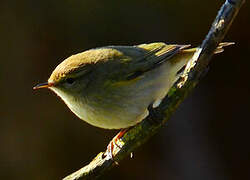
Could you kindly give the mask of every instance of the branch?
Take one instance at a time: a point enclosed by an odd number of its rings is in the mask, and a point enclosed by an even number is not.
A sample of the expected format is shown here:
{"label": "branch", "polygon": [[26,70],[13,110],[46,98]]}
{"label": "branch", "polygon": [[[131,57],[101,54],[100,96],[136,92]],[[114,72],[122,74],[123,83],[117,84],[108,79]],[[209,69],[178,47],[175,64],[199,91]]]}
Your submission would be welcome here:
{"label": "branch", "polygon": [[182,77],[170,90],[168,94],[157,108],[150,108],[148,117],[140,123],[126,132],[120,141],[118,142],[120,147],[114,147],[114,155],[113,159],[106,155],[107,151],[99,153],[89,164],[79,170],[64,178],[64,180],[91,179],[99,177],[105,172],[113,167],[124,158],[128,156],[157,132],[158,132],[160,128],[164,126],[178,107],[181,102],[187,97],[204,75],[213,53],[218,45],[223,39],[239,10],[241,6],[246,0],[226,0],[213,23],[211,28],[205,39],[200,47],[189,62]]}

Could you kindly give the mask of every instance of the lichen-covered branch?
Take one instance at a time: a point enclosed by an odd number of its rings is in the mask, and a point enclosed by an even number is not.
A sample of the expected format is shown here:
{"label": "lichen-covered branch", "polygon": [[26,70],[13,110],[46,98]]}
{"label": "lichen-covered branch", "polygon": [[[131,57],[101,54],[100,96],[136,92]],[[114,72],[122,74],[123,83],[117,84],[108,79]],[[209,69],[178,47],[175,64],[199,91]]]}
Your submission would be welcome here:
{"label": "lichen-covered branch", "polygon": [[179,105],[195,87],[204,74],[216,48],[223,39],[239,10],[241,6],[246,0],[226,0],[226,1],[221,8],[208,34],[198,50],[188,64],[181,79],[172,87],[167,96],[157,108],[149,108],[150,115],[139,124],[132,128],[124,134],[123,138],[118,142],[120,147],[114,147],[113,155],[113,159],[108,156],[105,156],[106,152],[101,152],[87,165],[79,170],[64,178],[64,180],[91,179],[98,177],[121,161],[124,158],[128,156],[157,132],[168,121]]}

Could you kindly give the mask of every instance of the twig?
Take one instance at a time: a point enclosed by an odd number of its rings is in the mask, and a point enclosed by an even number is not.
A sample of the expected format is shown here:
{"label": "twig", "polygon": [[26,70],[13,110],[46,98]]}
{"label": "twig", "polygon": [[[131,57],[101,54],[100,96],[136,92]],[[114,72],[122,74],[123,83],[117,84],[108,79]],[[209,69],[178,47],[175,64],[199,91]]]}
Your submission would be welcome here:
{"label": "twig", "polygon": [[108,156],[105,156],[104,152],[99,153],[89,164],[79,170],[64,178],[64,180],[91,179],[97,178],[110,169],[123,159],[132,153],[138,147],[144,143],[164,126],[179,105],[194,88],[206,71],[206,69],[217,46],[223,39],[239,10],[241,6],[246,0],[226,0],[226,1],[221,8],[210,30],[202,44],[190,61],[184,72],[185,72],[181,79],[170,90],[167,96],[158,107],[154,109],[152,108],[149,109],[149,116],[139,124],[127,131],[119,143],[120,148],[115,146],[114,151],[114,155],[113,159]]}

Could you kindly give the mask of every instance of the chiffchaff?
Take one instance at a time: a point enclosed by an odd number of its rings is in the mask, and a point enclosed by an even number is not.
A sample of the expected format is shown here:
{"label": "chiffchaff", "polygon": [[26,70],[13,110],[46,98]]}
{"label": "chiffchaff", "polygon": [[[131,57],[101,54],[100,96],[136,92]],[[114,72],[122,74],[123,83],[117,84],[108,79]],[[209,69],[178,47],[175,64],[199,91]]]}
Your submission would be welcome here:
{"label": "chiffchaff", "polygon": [[[157,107],[168,92],[171,87],[178,79],[181,75],[183,68],[193,55],[197,48],[190,49],[188,45],[170,45],[163,43],[152,43],[150,44],[143,44],[135,46],[110,46],[93,49],[71,56],[65,60],[55,68],[47,82],[35,86],[34,89],[44,88],[48,88],[55,92],[78,117],[83,120],[94,126],[109,129],[121,129],[133,126],[143,120],[148,114],[148,108],[151,104],[153,108]],[[232,43],[221,43],[215,52],[216,53],[223,51],[222,47]]]}

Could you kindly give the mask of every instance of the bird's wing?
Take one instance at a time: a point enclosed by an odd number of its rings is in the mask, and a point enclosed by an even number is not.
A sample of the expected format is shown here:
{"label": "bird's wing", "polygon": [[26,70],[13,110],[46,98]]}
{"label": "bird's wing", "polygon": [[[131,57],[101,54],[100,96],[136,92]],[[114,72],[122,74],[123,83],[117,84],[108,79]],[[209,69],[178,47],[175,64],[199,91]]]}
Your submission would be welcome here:
{"label": "bird's wing", "polygon": [[[121,55],[109,58],[116,61],[112,61],[112,68],[111,63],[106,67],[110,69],[106,71],[109,75],[109,79],[112,79],[112,82],[128,81],[136,79],[141,76],[145,73],[154,69],[158,67],[163,63],[167,61],[171,61],[172,57],[184,49],[190,47],[190,45],[178,45],[172,44],[170,45],[161,42],[157,43],[144,44],[133,46],[109,46],[101,48],[102,51],[106,51],[115,50]],[[110,61],[105,61],[108,62]]]}
{"label": "bird's wing", "polygon": [[168,45],[164,43],[153,43],[149,44],[142,44],[134,47],[144,50],[144,53],[139,57],[132,57],[131,68],[130,66],[131,72],[127,77],[128,80],[136,78],[146,72],[158,67],[160,65],[164,62],[171,60],[172,57],[182,50],[186,48],[190,47],[190,45]]}

